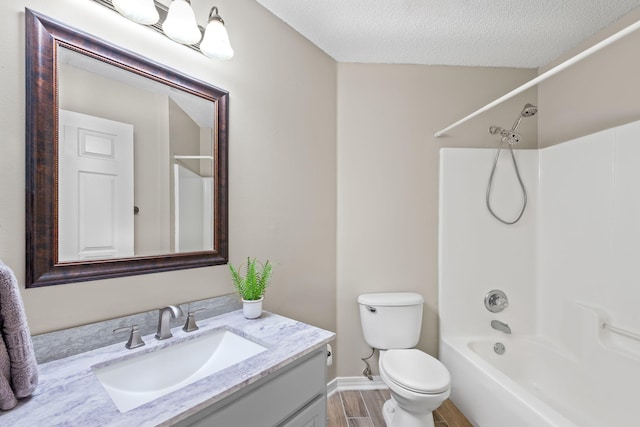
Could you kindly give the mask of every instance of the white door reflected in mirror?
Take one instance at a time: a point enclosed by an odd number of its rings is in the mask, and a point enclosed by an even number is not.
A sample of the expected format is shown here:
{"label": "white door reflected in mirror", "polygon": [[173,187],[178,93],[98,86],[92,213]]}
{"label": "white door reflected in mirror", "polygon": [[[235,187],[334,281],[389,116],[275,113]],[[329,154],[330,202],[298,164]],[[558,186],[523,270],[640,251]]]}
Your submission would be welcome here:
{"label": "white door reflected in mirror", "polygon": [[130,257],[134,255],[134,227],[133,210],[134,192],[133,147],[134,129],[132,125],[60,109],[59,114],[59,227],[66,232],[59,235],[58,262],[81,260]]}

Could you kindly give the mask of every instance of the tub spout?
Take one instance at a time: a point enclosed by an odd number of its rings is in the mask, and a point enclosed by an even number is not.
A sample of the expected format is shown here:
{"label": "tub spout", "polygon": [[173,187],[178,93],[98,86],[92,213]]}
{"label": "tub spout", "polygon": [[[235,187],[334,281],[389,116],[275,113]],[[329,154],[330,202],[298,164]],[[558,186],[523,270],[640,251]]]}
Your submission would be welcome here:
{"label": "tub spout", "polygon": [[511,334],[511,330],[508,324],[505,323],[497,320],[492,320],[491,322],[491,326],[492,328],[500,331],[506,334]]}

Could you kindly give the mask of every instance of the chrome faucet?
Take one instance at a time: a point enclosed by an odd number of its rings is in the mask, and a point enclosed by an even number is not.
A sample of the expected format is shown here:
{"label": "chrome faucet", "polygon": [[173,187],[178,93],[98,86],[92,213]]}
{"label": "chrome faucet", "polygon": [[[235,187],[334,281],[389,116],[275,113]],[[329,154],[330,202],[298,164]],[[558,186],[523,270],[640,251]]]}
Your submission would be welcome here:
{"label": "chrome faucet", "polygon": [[173,337],[170,329],[170,318],[176,318],[182,315],[182,311],[178,306],[170,305],[159,309],[159,315],[158,328],[155,337],[156,339],[161,340],[167,339]]}
{"label": "chrome faucet", "polygon": [[508,324],[505,323],[497,320],[492,320],[491,322],[491,326],[492,328],[500,331],[506,334],[511,334],[511,330]]}

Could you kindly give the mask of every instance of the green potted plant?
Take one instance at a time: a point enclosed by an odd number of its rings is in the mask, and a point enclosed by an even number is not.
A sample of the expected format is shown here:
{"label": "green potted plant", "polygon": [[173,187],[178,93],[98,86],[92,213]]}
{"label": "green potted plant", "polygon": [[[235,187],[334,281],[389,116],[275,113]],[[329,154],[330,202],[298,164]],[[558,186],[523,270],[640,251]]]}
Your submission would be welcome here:
{"label": "green potted plant", "polygon": [[233,283],[237,291],[243,302],[243,313],[246,318],[251,319],[260,317],[262,310],[262,304],[264,297],[272,272],[272,266],[268,260],[263,264],[258,261],[254,258],[252,259],[248,257],[246,261],[246,274],[242,276],[241,271],[243,264],[236,269],[230,262],[229,267],[231,272]]}

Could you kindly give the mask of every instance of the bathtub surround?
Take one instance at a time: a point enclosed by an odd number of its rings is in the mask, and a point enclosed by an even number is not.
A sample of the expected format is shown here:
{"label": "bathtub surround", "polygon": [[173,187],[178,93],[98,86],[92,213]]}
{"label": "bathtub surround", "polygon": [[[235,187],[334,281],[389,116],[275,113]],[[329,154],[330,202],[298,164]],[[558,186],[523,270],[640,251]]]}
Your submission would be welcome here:
{"label": "bathtub surround", "polygon": [[[472,422],[493,427],[527,426],[534,427],[596,427],[602,425],[631,426],[636,420],[631,410],[638,400],[635,388],[640,381],[640,341],[601,327],[604,322],[635,333],[640,331],[637,303],[640,298],[637,246],[640,236],[640,196],[637,187],[640,177],[640,122],[633,122],[537,151],[517,151],[525,184],[530,191],[530,207],[518,224],[511,226],[500,224],[489,215],[483,202],[484,188],[492,154],[491,150],[443,149],[441,167],[440,306],[441,332],[440,357],[452,373],[452,400]],[[517,208],[517,185],[512,169],[498,179],[505,192],[495,201],[501,209]],[[493,288],[504,290],[509,299],[509,305],[502,313],[492,313],[484,308],[484,295]],[[507,323],[513,331],[510,336],[491,328],[495,322]],[[499,341],[505,346],[504,355],[496,354],[493,347]]]}
{"label": "bathtub surround", "polygon": [[[537,257],[537,241],[536,226],[540,209],[537,170],[539,154],[537,150],[513,150],[519,165],[523,182],[529,195],[527,209],[520,221],[513,225],[505,225],[493,218],[485,205],[486,188],[495,155],[495,149],[441,149],[439,265],[440,336],[459,334],[474,336],[493,335],[502,338],[504,334],[491,328],[491,320],[498,320],[508,324],[519,334],[534,334],[536,326],[536,287],[537,273],[535,261]],[[515,175],[512,161],[508,152],[503,151],[497,165],[492,199],[495,212],[510,219],[520,211],[522,197],[520,187]],[[491,290],[503,290],[510,304],[502,312],[492,313],[484,305],[485,296]]]}
{"label": "bathtub surround", "polygon": [[[1,416],[1,423],[15,427],[84,425],[150,426],[186,425],[191,416],[207,409],[215,410],[224,405],[233,405],[232,401],[239,395],[244,397],[261,385],[268,384],[270,376],[313,358],[323,357],[319,366],[322,379],[318,393],[326,393],[326,379],[324,375],[326,344],[334,338],[334,333],[293,320],[269,313],[256,320],[245,320],[241,311],[237,311],[202,320],[199,331],[190,334],[177,327],[173,331],[174,337],[169,340],[156,341],[151,334],[143,337],[148,345],[129,351],[120,343],[40,365],[41,384],[30,399],[19,403],[17,407]],[[120,412],[96,377],[92,368],[98,366],[105,366],[138,353],[142,354],[185,340],[220,329],[226,329],[265,346],[267,350],[194,383],[124,413]],[[270,403],[273,407],[284,406],[286,402],[278,402],[282,395],[278,393],[272,393],[265,401],[274,400]],[[297,393],[296,387],[291,387],[291,393]],[[279,425],[280,419],[268,425]],[[259,425],[255,422],[246,425]],[[224,422],[220,425],[232,425]]]}
{"label": "bathtub surround", "polygon": [[16,278],[12,270],[0,261],[0,396],[0,410],[10,410],[18,403],[17,399],[21,399],[31,395],[34,391],[38,383],[38,369],[22,299]]}

